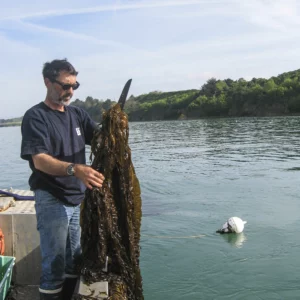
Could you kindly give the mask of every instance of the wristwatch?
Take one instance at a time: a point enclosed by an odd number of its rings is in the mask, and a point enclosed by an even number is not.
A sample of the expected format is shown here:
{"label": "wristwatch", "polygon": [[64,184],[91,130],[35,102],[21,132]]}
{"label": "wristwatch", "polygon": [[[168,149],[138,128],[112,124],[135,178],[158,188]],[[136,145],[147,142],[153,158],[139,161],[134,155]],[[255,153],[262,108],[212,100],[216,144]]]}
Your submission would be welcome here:
{"label": "wristwatch", "polygon": [[74,176],[75,172],[74,168],[75,164],[72,164],[68,165],[68,166],[66,170],[67,174],[67,175],[72,176]]}

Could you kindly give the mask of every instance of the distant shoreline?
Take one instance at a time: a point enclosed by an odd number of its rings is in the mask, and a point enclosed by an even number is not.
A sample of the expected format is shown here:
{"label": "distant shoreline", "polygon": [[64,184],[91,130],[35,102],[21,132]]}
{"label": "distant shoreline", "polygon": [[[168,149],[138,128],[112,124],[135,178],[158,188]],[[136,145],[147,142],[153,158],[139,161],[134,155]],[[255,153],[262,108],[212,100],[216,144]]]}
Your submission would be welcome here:
{"label": "distant shoreline", "polygon": [[21,126],[21,122],[15,122],[13,123],[2,123],[1,122],[0,127],[10,127]]}
{"label": "distant shoreline", "polygon": [[[227,118],[247,118],[256,117],[260,118],[271,117],[291,117],[300,116],[300,113],[290,113],[286,114],[270,114],[258,116],[257,115],[239,116],[205,116],[193,118],[175,119],[171,119],[151,120],[141,120],[143,121],[133,120],[129,121],[130,123],[141,122],[155,122],[174,121],[183,121],[196,120],[207,119],[211,119],[218,118],[216,119]],[[0,128],[3,127],[14,127],[21,126],[22,122],[12,122],[10,123],[0,123]]]}

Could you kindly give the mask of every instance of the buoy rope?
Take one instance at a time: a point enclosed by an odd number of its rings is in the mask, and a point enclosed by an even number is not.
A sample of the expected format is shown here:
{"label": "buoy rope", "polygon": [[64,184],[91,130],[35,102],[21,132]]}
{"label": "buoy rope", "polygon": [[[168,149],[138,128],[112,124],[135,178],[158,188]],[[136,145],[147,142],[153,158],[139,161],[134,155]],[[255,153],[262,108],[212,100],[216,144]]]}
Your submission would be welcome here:
{"label": "buoy rope", "polygon": [[201,235],[185,236],[159,236],[143,234],[140,236],[145,237],[151,238],[166,239],[192,239],[205,237],[207,235]]}

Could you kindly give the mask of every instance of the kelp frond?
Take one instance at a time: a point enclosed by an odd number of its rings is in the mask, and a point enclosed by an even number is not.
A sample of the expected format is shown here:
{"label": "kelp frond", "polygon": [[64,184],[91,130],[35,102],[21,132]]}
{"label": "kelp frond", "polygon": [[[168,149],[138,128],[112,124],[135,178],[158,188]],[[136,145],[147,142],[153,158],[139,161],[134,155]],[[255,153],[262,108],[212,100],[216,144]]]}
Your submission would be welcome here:
{"label": "kelp frond", "polygon": [[[131,151],[128,144],[129,130],[127,116],[117,104],[104,113],[101,130],[94,135],[91,147],[92,167],[102,173],[105,178],[102,188],[95,188],[86,192],[82,207],[81,218],[82,236],[81,240],[82,250],[82,264],[81,273],[87,283],[107,280],[109,284],[109,299],[120,300],[143,300],[142,281],[139,265],[140,247],[139,248],[141,220],[141,195],[140,186],[131,159]],[[107,255],[109,259],[107,272],[103,271]]]}

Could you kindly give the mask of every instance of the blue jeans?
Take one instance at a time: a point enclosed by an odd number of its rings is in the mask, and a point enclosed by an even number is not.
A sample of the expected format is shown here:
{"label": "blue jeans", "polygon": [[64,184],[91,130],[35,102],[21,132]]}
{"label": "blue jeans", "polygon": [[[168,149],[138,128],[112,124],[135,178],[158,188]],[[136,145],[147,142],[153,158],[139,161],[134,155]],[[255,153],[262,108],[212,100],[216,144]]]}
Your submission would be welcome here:
{"label": "blue jeans", "polygon": [[43,190],[35,190],[35,204],[37,223],[37,229],[40,235],[40,244],[42,260],[42,272],[40,280],[40,292],[45,293],[56,293],[61,292],[65,277],[76,278],[78,275],[75,270],[74,261],[81,253],[80,240],[81,231],[80,224],[80,205],[75,206],[67,205],[57,199],[49,193]]}

